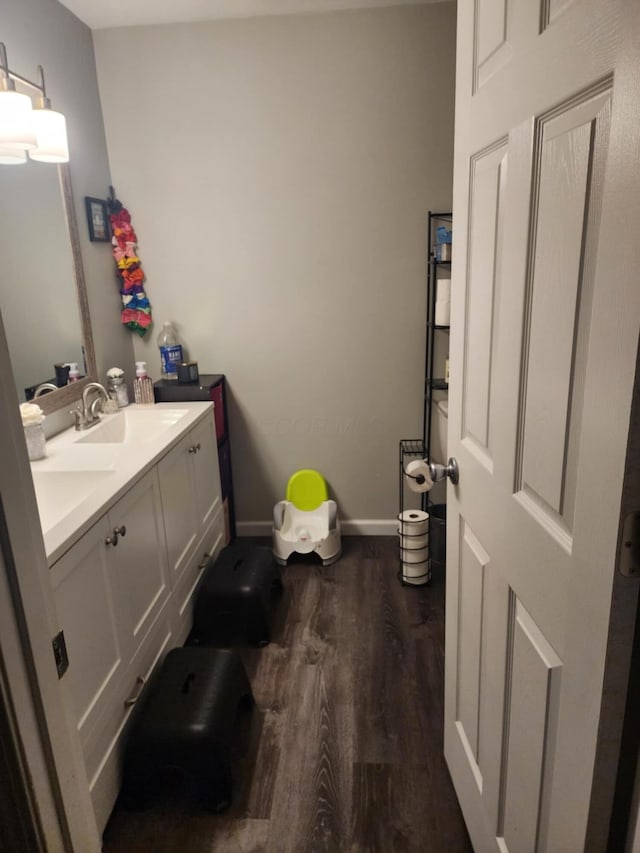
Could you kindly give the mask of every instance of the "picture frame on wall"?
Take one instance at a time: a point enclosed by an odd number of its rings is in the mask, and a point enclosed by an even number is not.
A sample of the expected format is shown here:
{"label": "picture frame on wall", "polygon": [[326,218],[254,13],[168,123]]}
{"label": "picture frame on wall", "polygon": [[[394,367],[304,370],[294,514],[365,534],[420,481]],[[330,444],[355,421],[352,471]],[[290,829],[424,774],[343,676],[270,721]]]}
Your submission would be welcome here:
{"label": "picture frame on wall", "polygon": [[101,199],[90,197],[85,197],[85,203],[90,241],[95,242],[110,242],[111,238],[109,224],[107,205],[106,201]]}

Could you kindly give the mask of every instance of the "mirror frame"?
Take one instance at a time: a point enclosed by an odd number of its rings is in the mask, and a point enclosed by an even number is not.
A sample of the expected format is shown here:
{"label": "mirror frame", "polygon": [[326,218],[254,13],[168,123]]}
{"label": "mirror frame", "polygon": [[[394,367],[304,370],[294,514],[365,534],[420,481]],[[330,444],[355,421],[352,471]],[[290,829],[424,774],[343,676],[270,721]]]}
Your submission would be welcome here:
{"label": "mirror frame", "polygon": [[63,205],[72,255],[72,265],[74,273],[79,312],[82,342],[87,372],[85,377],[58,390],[39,396],[36,401],[46,415],[72,405],[81,399],[83,389],[88,382],[97,380],[97,368],[84,271],[81,253],[78,227],[72,190],[69,164],[58,164],[58,173]]}

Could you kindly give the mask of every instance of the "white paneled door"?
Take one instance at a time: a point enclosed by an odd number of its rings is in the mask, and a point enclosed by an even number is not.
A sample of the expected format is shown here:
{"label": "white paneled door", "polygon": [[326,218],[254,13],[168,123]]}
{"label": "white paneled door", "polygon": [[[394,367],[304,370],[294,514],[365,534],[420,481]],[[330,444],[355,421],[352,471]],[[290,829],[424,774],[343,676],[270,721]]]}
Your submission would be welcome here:
{"label": "white paneled door", "polygon": [[445,754],[476,851],[575,853],[584,849],[593,779],[640,318],[640,248],[628,235],[640,231],[640,2],[630,0],[458,0],[457,82],[449,447],[460,466],[460,484],[448,490],[448,527]]}

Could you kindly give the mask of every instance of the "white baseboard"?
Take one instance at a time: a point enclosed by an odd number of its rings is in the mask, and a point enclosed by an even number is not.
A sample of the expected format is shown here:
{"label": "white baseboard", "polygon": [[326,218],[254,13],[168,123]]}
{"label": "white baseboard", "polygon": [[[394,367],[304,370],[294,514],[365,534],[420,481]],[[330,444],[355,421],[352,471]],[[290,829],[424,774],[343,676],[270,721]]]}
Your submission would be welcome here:
{"label": "white baseboard", "polygon": [[[397,534],[398,524],[397,519],[355,519],[353,520],[341,520],[341,530],[343,536],[385,536]],[[236,527],[237,535],[241,537],[270,537],[272,533],[272,521],[249,521],[247,522],[237,522]]]}
{"label": "white baseboard", "polygon": [[365,536],[387,536],[397,534],[398,528],[398,523],[397,519],[354,519],[350,520],[341,521],[341,528],[343,535]]}

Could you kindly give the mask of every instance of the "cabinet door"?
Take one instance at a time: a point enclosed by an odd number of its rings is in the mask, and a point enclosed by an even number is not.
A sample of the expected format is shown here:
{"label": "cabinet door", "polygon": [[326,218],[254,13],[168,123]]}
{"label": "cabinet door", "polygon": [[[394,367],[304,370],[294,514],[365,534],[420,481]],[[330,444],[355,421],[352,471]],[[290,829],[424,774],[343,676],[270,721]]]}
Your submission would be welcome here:
{"label": "cabinet door", "polygon": [[193,553],[198,540],[199,526],[193,466],[190,458],[196,454],[188,452],[194,444],[190,431],[159,463],[158,467],[171,586],[175,587],[176,583],[192,560]]}
{"label": "cabinet door", "polygon": [[157,472],[155,468],[129,490],[109,512],[111,531],[126,526],[126,535],[118,537],[117,546],[109,546],[119,587],[124,592],[127,636],[131,657],[139,647],[159,613],[169,594],[166,550],[160,493]]}
{"label": "cabinet door", "polygon": [[208,527],[221,504],[221,495],[220,478],[214,422],[212,418],[206,418],[190,431],[191,447],[195,452],[191,453],[193,466],[197,509],[200,534]]}
{"label": "cabinet door", "polygon": [[155,670],[168,650],[175,645],[168,618],[163,613],[153,627],[139,652],[131,662],[109,714],[104,716],[102,725],[92,738],[85,752],[85,759],[88,781],[99,831],[103,831],[120,789],[123,758],[126,738],[125,732],[143,701],[136,701],[136,697],[142,699]]}
{"label": "cabinet door", "polygon": [[175,639],[178,644],[184,643],[193,624],[193,604],[195,600],[195,594],[203,576],[203,571],[207,566],[211,557],[214,562],[225,543],[224,513],[221,507],[212,520],[210,525],[199,542],[194,559],[179,581],[172,593],[172,607]]}
{"label": "cabinet door", "polygon": [[68,551],[52,566],[50,574],[59,623],[63,629],[69,658],[69,667],[63,682],[69,689],[82,745],[84,750],[104,707],[111,706],[129,659],[121,590],[114,583],[112,555],[106,540],[110,532],[108,520],[105,515]]}

